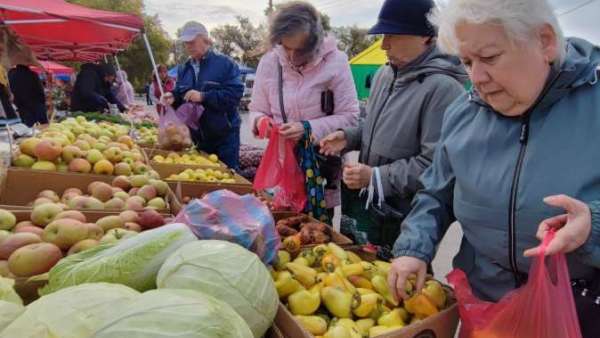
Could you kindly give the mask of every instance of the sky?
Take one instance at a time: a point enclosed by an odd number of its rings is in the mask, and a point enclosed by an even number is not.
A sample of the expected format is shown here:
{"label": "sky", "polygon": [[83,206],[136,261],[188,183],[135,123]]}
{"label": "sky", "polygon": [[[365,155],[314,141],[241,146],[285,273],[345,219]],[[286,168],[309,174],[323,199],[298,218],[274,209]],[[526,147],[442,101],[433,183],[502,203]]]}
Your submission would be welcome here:
{"label": "sky", "polygon": [[[268,0],[145,0],[146,12],[151,15],[158,14],[167,32],[174,38],[178,28],[190,20],[196,20],[206,25],[209,30],[219,25],[235,22],[235,16],[240,15],[246,16],[256,23],[264,21],[264,10],[268,4]],[[600,44],[600,0],[548,0],[555,8],[566,36],[579,36]],[[319,9],[330,16],[333,26],[343,26],[356,25],[367,28],[374,24],[383,0],[308,0]],[[275,4],[282,2],[282,0],[273,0]]]}

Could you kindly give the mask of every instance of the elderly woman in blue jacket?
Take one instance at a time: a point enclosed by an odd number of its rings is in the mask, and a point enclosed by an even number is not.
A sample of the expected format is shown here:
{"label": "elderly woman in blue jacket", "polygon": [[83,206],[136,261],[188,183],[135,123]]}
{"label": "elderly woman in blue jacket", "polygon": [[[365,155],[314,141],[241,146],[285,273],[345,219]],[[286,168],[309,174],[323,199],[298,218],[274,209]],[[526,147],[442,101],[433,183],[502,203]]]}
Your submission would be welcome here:
{"label": "elderly woman in blue jacket", "polygon": [[[465,272],[477,296],[494,302],[526,281],[531,259],[538,251],[539,241],[550,228],[558,229],[545,254],[566,253],[572,280],[586,285],[588,297],[598,297],[600,257],[600,86],[597,67],[600,63],[600,49],[582,39],[564,39],[557,19],[546,0],[451,0],[434,11],[430,18],[439,30],[439,42],[443,50],[460,57],[473,84],[473,90],[453,103],[446,111],[440,141],[431,166],[421,177],[424,188],[413,200],[414,208],[402,225],[402,231],[394,246],[394,259],[388,282],[398,297],[407,297],[402,288],[409,274],[418,274],[418,287],[423,285],[428,263],[432,261],[438,244],[451,223],[459,220],[464,233],[460,249],[453,264]],[[600,337],[598,320],[582,321],[584,337]],[[578,305],[580,319],[586,315]],[[598,316],[600,306],[593,312]]]}
{"label": "elderly woman in blue jacket", "polygon": [[233,169],[238,169],[239,165],[240,131],[241,120],[238,112],[238,108],[244,89],[238,65],[228,57],[214,51],[211,47],[212,43],[204,26],[196,21],[186,24],[181,35],[180,40],[184,42],[190,57],[188,61],[178,67],[176,86],[173,92],[175,107],[184,102],[201,103],[204,107],[204,112],[200,118],[198,131],[192,131],[192,138],[197,148],[206,152],[217,154],[221,160]]}

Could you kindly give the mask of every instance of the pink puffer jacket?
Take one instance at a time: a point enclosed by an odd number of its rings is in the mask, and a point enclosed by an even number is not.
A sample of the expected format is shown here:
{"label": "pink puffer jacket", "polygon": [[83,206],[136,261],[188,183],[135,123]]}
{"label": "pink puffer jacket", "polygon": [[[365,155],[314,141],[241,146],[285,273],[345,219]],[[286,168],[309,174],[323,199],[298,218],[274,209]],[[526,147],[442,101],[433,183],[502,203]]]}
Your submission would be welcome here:
{"label": "pink puffer jacket", "polygon": [[[252,99],[249,107],[251,124],[256,135],[256,121],[263,116],[271,117],[278,124],[283,123],[279,102],[278,79],[278,62],[283,66],[283,77],[284,107],[289,122],[303,121],[309,121],[316,141],[321,139],[334,131],[357,125],[358,121],[359,107],[356,91],[347,56],[337,49],[335,37],[328,36],[324,40],[316,58],[299,72],[293,68],[281,46],[277,46],[262,57],[258,66],[252,94]],[[334,94],[334,114],[328,116],[321,111],[321,93],[326,90],[331,90]],[[339,188],[338,191],[327,191],[327,201],[328,207],[339,205]]]}

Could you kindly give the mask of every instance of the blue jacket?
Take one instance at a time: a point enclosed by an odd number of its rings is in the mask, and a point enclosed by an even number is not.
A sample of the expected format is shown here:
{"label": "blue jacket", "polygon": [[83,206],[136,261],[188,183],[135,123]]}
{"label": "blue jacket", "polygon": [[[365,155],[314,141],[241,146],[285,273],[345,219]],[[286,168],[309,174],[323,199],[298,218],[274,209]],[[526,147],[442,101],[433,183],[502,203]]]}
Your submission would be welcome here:
{"label": "blue jacket", "polygon": [[600,63],[600,49],[583,40],[573,39],[568,42],[566,60],[553,70],[545,93],[526,118],[509,118],[496,113],[473,92],[458,99],[446,111],[439,145],[435,152],[432,166],[420,177],[425,188],[413,200],[413,209],[402,225],[402,231],[394,247],[394,256],[412,256],[431,262],[437,246],[452,221],[459,220],[464,233],[460,249],[454,260],[454,266],[465,272],[476,295],[485,299],[495,301],[517,285],[516,279],[527,274],[532,260],[523,256],[524,250],[540,244],[535,235],[540,221],[565,212],[543,204],[543,197],[558,194],[566,194],[588,203],[592,212],[592,230],[589,240],[580,248],[567,256],[571,278],[592,279],[594,275],[599,279],[600,259],[600,121],[600,85],[596,68]]}
{"label": "blue jacket", "polygon": [[240,126],[241,120],[237,109],[244,90],[238,65],[228,57],[209,50],[205,56],[201,59],[198,76],[195,75],[191,59],[179,67],[176,85],[173,93],[175,98],[175,106],[180,105],[186,92],[193,89],[201,92],[205,95],[203,103],[205,110],[200,120],[200,131],[203,140],[220,138]]}

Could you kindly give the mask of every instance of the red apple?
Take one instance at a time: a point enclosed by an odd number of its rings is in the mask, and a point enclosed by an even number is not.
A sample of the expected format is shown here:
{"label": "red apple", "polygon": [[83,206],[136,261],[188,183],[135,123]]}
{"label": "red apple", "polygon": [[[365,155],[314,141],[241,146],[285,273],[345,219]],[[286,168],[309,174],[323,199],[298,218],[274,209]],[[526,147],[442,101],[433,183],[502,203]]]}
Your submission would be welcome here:
{"label": "red apple", "polygon": [[15,276],[22,277],[30,277],[48,272],[63,256],[61,250],[56,245],[49,243],[36,243],[24,246],[14,251],[10,256],[8,260],[9,269]]}
{"label": "red apple", "polygon": [[61,155],[62,151],[62,147],[60,143],[55,140],[49,139],[44,139],[37,143],[34,149],[34,154],[39,160],[48,161],[54,161]]}
{"label": "red apple", "polygon": [[0,244],[0,259],[8,259],[13,252],[19,248],[29,244],[39,243],[42,241],[40,237],[32,233],[27,233],[17,233],[13,234],[5,240]]}

